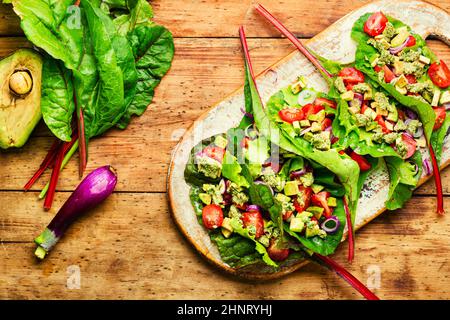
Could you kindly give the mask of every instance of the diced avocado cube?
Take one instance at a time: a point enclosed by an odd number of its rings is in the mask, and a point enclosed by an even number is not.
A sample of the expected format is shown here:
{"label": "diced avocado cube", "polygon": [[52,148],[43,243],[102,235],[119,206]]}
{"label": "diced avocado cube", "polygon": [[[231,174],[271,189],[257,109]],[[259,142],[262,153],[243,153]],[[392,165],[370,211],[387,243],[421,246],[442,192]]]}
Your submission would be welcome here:
{"label": "diced avocado cube", "polygon": [[379,54],[375,54],[377,55],[373,55],[370,60],[371,61],[369,61],[372,67],[375,67],[377,64],[379,60]]}
{"label": "diced avocado cube", "polygon": [[311,132],[306,132],[303,137],[304,137],[305,140],[310,142],[313,138],[313,133]]}
{"label": "diced avocado cube", "polygon": [[380,41],[383,39],[384,39],[384,35],[382,34],[378,34],[380,35],[376,35],[375,38],[374,36],[375,40]]}
{"label": "diced avocado cube", "polygon": [[318,235],[320,231],[320,229],[317,224],[318,223],[314,223],[309,229],[307,225],[307,227],[305,233],[306,238],[309,238]]}
{"label": "diced avocado cube", "polygon": [[397,91],[403,95],[406,95],[407,93],[407,89],[404,87],[400,87],[396,85],[395,87]]}
{"label": "diced avocado cube", "polygon": [[427,91],[423,91],[422,93],[422,97],[431,104],[432,100],[432,98],[431,94]]}
{"label": "diced avocado cube", "polygon": [[298,186],[298,182],[296,181],[287,181],[284,187],[284,193],[286,196],[290,196],[297,195],[299,191]]}
{"label": "diced avocado cube", "polygon": [[324,211],[324,208],[316,206],[311,206],[307,208],[307,211],[312,213],[315,217],[316,219],[320,219]]}
{"label": "diced avocado cube", "polygon": [[212,199],[210,195],[206,193],[200,193],[199,196],[199,198],[203,203],[207,205],[211,204]]}
{"label": "diced avocado cube", "polygon": [[385,123],[387,129],[391,131],[392,131],[394,130],[394,126],[391,122],[387,121]]}
{"label": "diced avocado cube", "polygon": [[398,34],[391,40],[391,45],[392,47],[396,47],[402,45],[410,35],[410,34],[406,27],[401,27],[397,29]]}
{"label": "diced avocado cube", "polygon": [[396,83],[396,86],[403,88],[404,87],[408,84],[408,81],[406,77],[402,74],[398,79]]}
{"label": "diced avocado cube", "polygon": [[449,103],[450,101],[450,91],[445,91],[443,92],[442,93],[440,99],[440,103],[441,105],[447,103]]}
{"label": "diced avocado cube", "polygon": [[318,122],[313,122],[311,126],[311,132],[315,132],[314,133],[322,131],[321,126]]}
{"label": "diced avocado cube", "polygon": [[372,109],[371,108],[367,108],[364,112],[364,116],[365,115],[372,119],[372,120],[376,118],[377,117],[377,113]]}
{"label": "diced avocado cube", "polygon": [[336,207],[337,205],[337,199],[333,197],[329,197],[327,200],[327,202],[328,206],[332,207]]}
{"label": "diced avocado cube", "polygon": [[225,217],[223,220],[222,224],[222,228],[227,230],[233,232],[233,229],[231,225],[231,219],[229,217]]}
{"label": "diced avocado cube", "polygon": [[297,218],[301,219],[304,223],[308,222],[313,215],[313,214],[307,211],[303,211],[303,212],[297,215],[296,218]]}
{"label": "diced avocado cube", "polygon": [[291,200],[289,197],[281,193],[278,193],[275,197],[277,200],[283,203],[288,202]]}
{"label": "diced avocado cube", "polygon": [[390,111],[387,117],[387,119],[391,121],[396,122],[398,121],[398,112],[397,108],[394,107],[391,113]]}
{"label": "diced avocado cube", "polygon": [[298,134],[300,133],[301,129],[301,127],[299,121],[293,121],[292,124],[294,128],[294,131]]}
{"label": "diced avocado cube", "polygon": [[225,149],[228,143],[227,139],[223,137],[220,135],[216,137],[214,141],[215,145],[221,148]]}
{"label": "diced avocado cube", "polygon": [[364,100],[372,100],[373,98],[373,92],[371,87],[369,91],[368,89],[368,91],[364,93]]}
{"label": "diced avocado cube", "polygon": [[300,120],[300,126],[303,127],[307,127],[311,126],[311,124],[309,120],[305,119],[306,120]]}
{"label": "diced avocado cube", "polygon": [[304,77],[299,77],[298,81],[291,85],[291,91],[293,94],[297,94],[305,88],[306,86],[307,85]]}
{"label": "diced avocado cube", "polygon": [[417,145],[417,147],[424,148],[426,147],[427,143],[426,144],[426,139],[424,135],[423,134],[420,138],[416,139],[415,138]]}
{"label": "diced avocado cube", "polygon": [[426,65],[427,65],[431,63],[431,60],[428,58],[422,55],[420,55],[419,60],[422,63]]}
{"label": "diced avocado cube", "polygon": [[312,114],[308,115],[308,120],[311,121],[318,121],[318,114]]}
{"label": "diced avocado cube", "polygon": [[326,115],[325,110],[322,110],[318,112],[317,115],[318,119],[317,120],[318,122],[322,122],[325,119]]}
{"label": "diced avocado cube", "polygon": [[388,113],[387,109],[383,109],[377,105],[376,111],[377,115],[386,116],[388,115]]}
{"label": "diced avocado cube", "polygon": [[316,193],[318,193],[324,189],[325,187],[321,185],[315,184],[314,183],[311,187],[313,192]]}
{"label": "diced avocado cube", "polygon": [[404,62],[403,62],[398,59],[396,59],[393,65],[394,69],[395,67],[396,74],[403,74],[404,70]]}
{"label": "diced avocado cube", "polygon": [[268,236],[264,234],[265,235],[263,235],[258,239],[258,243],[259,241],[263,246],[268,247],[269,247],[270,244],[270,240]]}
{"label": "diced avocado cube", "polygon": [[440,99],[441,92],[440,89],[435,89],[433,93],[433,98],[431,104],[431,106],[435,107],[438,106]]}
{"label": "diced avocado cube", "polygon": [[304,222],[299,218],[292,218],[290,222],[290,230],[294,232],[302,232],[305,226]]}
{"label": "diced avocado cube", "polygon": [[233,231],[230,231],[224,228],[221,228],[221,231],[223,235],[225,238],[229,238],[232,235]]}
{"label": "diced avocado cube", "polygon": [[360,112],[360,108],[359,108],[355,106],[351,106],[353,107],[349,107],[348,110],[353,114],[358,114]]}
{"label": "diced avocado cube", "polygon": [[341,94],[341,98],[346,101],[350,101],[354,99],[354,92],[350,90],[351,91],[344,92],[346,93]]}

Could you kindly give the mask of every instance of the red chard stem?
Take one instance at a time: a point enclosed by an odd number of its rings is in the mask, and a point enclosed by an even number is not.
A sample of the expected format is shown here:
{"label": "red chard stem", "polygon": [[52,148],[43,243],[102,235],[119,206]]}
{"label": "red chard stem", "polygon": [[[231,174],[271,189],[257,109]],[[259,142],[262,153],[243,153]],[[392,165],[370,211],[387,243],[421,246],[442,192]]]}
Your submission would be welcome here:
{"label": "red chard stem", "polygon": [[314,55],[297,39],[295,35],[291,32],[276,18],[266,9],[260,4],[257,4],[255,8],[259,13],[263,16],[273,25],[294,44],[301,53],[318,69],[321,73],[325,75],[330,79],[334,76],[328,72]]}
{"label": "red chard stem", "polygon": [[439,168],[435,154],[431,143],[428,144],[428,145],[431,158],[432,162],[434,178],[435,178],[435,183],[437,195],[437,213],[441,215],[445,215],[444,214],[443,192],[441,178]]}
{"label": "red chard stem", "polygon": [[380,300],[376,295],[355,277],[343,267],[330,258],[316,253],[313,257],[314,257],[331,270],[335,271],[335,272],[366,298],[368,300]]}
{"label": "red chard stem", "polygon": [[64,146],[60,148],[60,149],[55,160],[55,164],[54,164],[50,180],[49,190],[45,199],[44,204],[44,208],[46,211],[50,210],[52,205],[60,172],[61,164],[64,158]]}
{"label": "red chard stem", "polygon": [[346,216],[346,222],[348,230],[348,245],[349,243],[348,252],[348,262],[352,262],[354,258],[354,248],[355,244],[354,239],[353,228],[351,216],[346,197],[344,196],[343,200],[344,204],[344,208]]}
{"label": "red chard stem", "polygon": [[253,80],[255,80],[255,76],[253,70],[251,59],[249,53],[248,44],[246,38],[245,31],[243,26],[240,26],[239,31],[240,39],[244,54],[245,60],[246,63],[248,67]]}
{"label": "red chard stem", "polygon": [[83,111],[81,107],[79,107],[79,113],[77,119],[78,117],[78,123],[79,145],[79,154],[80,158],[79,169],[79,174],[80,178],[82,177],[87,164],[87,159],[86,140],[85,131],[84,118]]}

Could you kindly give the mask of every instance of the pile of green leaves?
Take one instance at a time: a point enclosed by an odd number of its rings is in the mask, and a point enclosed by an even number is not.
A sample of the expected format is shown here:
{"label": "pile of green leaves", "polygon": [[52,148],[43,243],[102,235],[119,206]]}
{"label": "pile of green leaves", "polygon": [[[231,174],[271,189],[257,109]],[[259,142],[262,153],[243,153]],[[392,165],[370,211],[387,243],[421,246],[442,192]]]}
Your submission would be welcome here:
{"label": "pile of green leaves", "polygon": [[82,0],[78,3],[74,0],[31,0],[27,1],[11,0],[14,10],[21,19],[21,26],[28,39],[36,46],[47,53],[43,69],[42,98],[41,106],[44,121],[55,136],[64,141],[71,141],[74,111],[82,109],[84,116],[86,142],[93,137],[100,135],[112,127],[126,128],[133,115],[141,116],[152,100],[155,89],[170,67],[174,54],[174,47],[172,35],[167,29],[152,22],[153,10],[146,0]]}

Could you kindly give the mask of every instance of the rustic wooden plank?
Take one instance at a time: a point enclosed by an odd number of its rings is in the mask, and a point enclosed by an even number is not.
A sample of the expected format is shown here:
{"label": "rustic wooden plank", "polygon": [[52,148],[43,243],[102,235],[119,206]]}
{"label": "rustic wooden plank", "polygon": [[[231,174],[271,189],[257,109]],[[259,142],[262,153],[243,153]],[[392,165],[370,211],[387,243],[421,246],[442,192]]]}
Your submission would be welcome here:
{"label": "rustic wooden plank", "polygon": [[[373,0],[343,1],[315,0],[286,0],[282,1],[270,0],[251,1],[247,0],[234,0],[204,1],[198,0],[184,1],[182,6],[178,0],[157,0],[152,1],[155,11],[155,21],[169,27],[176,37],[236,37],[238,25],[245,25],[248,37],[279,37],[280,34],[253,10],[253,6],[257,3],[261,3],[287,26],[292,32],[301,37],[311,37],[318,33],[352,10],[357,9]],[[433,0],[428,2],[435,4],[450,12],[450,3],[446,1]]]}
{"label": "rustic wooden plank", "polygon": [[[240,299],[337,299],[361,298],[336,275],[312,264],[293,274],[279,280],[259,283],[256,287],[253,282],[243,282],[222,274],[203,260],[181,236],[169,215],[164,194],[114,194],[93,212],[76,222],[44,262],[38,263],[33,257],[34,245],[30,242],[49,222],[55,211],[46,214],[37,206],[33,195],[13,192],[1,192],[0,243],[0,298],[23,298],[86,299],[92,298],[127,299],[141,298]],[[449,216],[438,218],[434,212],[433,199],[425,197],[412,199],[403,210],[381,216],[360,231],[356,239],[356,261],[349,267],[346,262],[346,246],[342,245],[334,257],[365,283],[377,267],[381,272],[381,287],[374,290],[382,299],[450,299],[450,269],[447,262],[450,243]],[[67,268],[74,265],[81,269],[81,289],[69,290],[66,286],[68,278]],[[55,208],[59,207],[69,194],[58,194]],[[7,241],[25,241],[25,243],[4,243]],[[446,205],[450,205],[450,199],[446,197]]]}
{"label": "rustic wooden plank", "polygon": [[[241,25],[246,25],[248,37],[280,37],[279,33],[258,15],[253,9],[253,5],[259,2],[265,6],[299,37],[311,37],[318,33],[352,10],[360,7],[372,1],[368,0],[353,1],[303,0],[300,5],[298,0],[287,0],[283,1],[267,0],[256,1],[244,0],[205,1],[199,0],[184,1],[181,6],[179,0],[152,0],[155,13],[155,21],[169,28],[176,37],[237,37],[237,28]],[[0,36],[11,35],[23,35],[19,25],[19,20],[9,5],[0,5],[0,18],[2,22],[0,26]],[[446,1],[433,0],[428,2],[435,4],[450,12],[450,3]]]}

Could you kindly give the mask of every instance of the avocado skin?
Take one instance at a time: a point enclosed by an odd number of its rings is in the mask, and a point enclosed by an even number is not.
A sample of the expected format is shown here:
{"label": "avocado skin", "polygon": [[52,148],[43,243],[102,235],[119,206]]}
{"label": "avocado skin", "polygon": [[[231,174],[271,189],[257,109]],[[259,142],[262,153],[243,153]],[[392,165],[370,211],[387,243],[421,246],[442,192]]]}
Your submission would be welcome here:
{"label": "avocado skin", "polygon": [[[0,61],[0,148],[5,149],[22,147],[27,141],[30,135],[42,116],[40,107],[41,95],[42,63],[42,58],[36,51],[29,49],[19,49],[11,55]],[[9,80],[11,75],[17,71],[27,71],[31,76],[33,82],[31,91],[24,95],[17,95],[9,88]]]}

